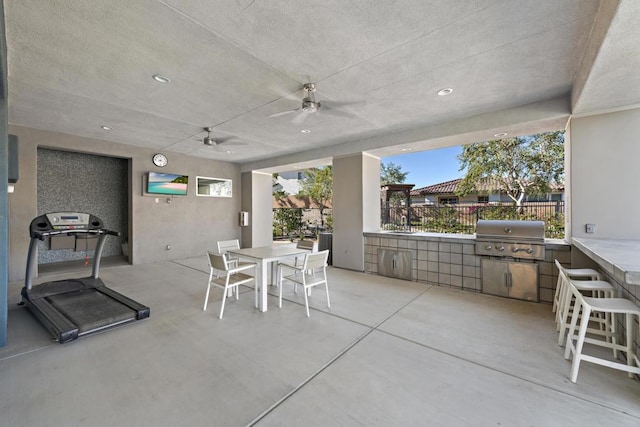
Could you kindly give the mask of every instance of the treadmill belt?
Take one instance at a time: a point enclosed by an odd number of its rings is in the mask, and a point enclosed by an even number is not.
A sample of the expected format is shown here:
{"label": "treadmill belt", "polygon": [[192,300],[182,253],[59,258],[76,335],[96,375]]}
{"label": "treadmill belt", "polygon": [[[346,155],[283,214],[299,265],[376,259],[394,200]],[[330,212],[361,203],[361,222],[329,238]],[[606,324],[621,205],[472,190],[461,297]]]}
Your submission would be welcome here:
{"label": "treadmill belt", "polygon": [[102,328],[111,325],[116,324],[135,319],[136,311],[107,296],[94,289],[86,289],[75,292],[69,292],[57,295],[46,297],[46,300],[78,327],[79,334],[81,334]]}

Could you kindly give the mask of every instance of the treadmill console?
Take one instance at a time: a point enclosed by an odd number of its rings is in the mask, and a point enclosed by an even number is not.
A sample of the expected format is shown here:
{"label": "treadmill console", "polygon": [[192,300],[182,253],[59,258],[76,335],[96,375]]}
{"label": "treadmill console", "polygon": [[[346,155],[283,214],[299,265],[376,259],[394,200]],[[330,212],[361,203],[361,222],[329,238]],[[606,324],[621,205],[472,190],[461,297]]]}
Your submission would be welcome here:
{"label": "treadmill console", "polygon": [[88,232],[102,230],[104,225],[101,219],[88,213],[74,212],[55,212],[45,214],[38,217],[33,220],[30,225],[30,233],[32,237],[36,236],[41,237],[53,234],[57,234],[79,232]]}
{"label": "treadmill console", "polygon": [[66,212],[64,213],[49,213],[45,215],[52,228],[56,230],[79,229],[84,229],[89,228],[89,214],[83,213]]}

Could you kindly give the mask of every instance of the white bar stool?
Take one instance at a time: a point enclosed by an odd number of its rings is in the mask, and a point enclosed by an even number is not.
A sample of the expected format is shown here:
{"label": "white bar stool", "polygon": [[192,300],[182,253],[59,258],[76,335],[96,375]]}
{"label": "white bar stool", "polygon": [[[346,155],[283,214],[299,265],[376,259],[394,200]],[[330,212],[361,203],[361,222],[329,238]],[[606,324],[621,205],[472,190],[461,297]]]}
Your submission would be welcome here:
{"label": "white bar stool", "polygon": [[[572,305],[573,297],[569,283],[573,284],[581,293],[589,293],[591,297],[603,298],[611,298],[615,297],[615,288],[608,282],[600,280],[583,280],[579,281],[569,280],[563,269],[560,265],[559,272],[559,286],[561,290],[558,299],[558,307],[556,313],[556,328],[559,334],[558,339],[558,345],[564,345],[567,330],[569,329],[570,316],[579,314]],[[591,316],[591,320],[599,324],[599,330],[591,329],[588,332],[603,335],[607,334],[611,329],[609,316],[607,314],[595,313]]]}
{"label": "white bar stool", "polygon": [[[602,280],[600,273],[596,270],[589,268],[567,268],[563,267],[557,259],[555,259],[555,264],[558,270],[564,272],[568,279],[579,279],[598,280]],[[559,297],[562,291],[563,281],[562,283],[561,279],[559,274],[558,278],[555,292],[553,301],[552,312],[556,312],[558,308],[559,301]]]}
{"label": "white bar stool", "polygon": [[[640,308],[626,298],[601,298],[585,297],[574,285],[576,281],[570,281],[568,286],[576,301],[567,340],[564,357],[568,360],[573,356],[570,378],[572,382],[576,383],[579,367],[582,360],[627,372],[630,378],[635,374],[640,376],[640,361],[635,351],[635,338],[637,334],[634,330],[634,315],[640,322]],[[603,340],[586,337],[589,331],[588,324],[594,312],[604,313],[610,316],[611,340]],[[583,353],[585,343],[613,349],[615,358],[617,351],[624,352],[627,360],[626,364]],[[616,343],[616,315],[625,315],[625,341],[624,345]],[[577,335],[575,335],[578,315],[581,311],[581,318]]]}
{"label": "white bar stool", "polygon": [[[615,298],[615,288],[609,282],[598,280],[588,280],[576,281],[568,279],[563,270],[559,270],[559,277],[562,283],[562,290],[559,297],[559,303],[556,315],[556,328],[559,334],[558,339],[558,345],[564,346],[567,333],[570,326],[570,322],[574,314],[579,317],[580,313],[575,311],[575,306],[572,305],[574,298],[569,284],[572,284],[583,296],[587,291],[591,297],[600,298]],[[601,313],[592,313],[590,321],[595,322],[599,325],[598,329],[589,329],[588,332],[593,334],[605,336],[607,340],[611,341],[611,320],[609,315]],[[615,349],[613,357],[617,356]]]}

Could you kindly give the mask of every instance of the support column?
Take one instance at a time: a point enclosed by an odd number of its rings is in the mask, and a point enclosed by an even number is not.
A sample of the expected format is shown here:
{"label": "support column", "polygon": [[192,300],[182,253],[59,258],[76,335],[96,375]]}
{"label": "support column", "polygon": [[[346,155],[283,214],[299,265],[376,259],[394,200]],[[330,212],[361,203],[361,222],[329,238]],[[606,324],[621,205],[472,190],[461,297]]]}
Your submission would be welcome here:
{"label": "support column", "polygon": [[267,173],[257,172],[243,172],[241,178],[241,210],[249,213],[249,225],[241,227],[242,231],[241,247],[254,247],[271,245],[273,241],[272,222],[273,224],[272,207],[272,175]]}
{"label": "support column", "polygon": [[0,123],[0,237],[0,347],[5,346],[7,338],[8,292],[8,218],[9,214],[8,201],[8,139],[7,64],[7,55],[5,31],[4,16],[4,6],[0,2]]}
{"label": "support column", "polygon": [[361,153],[333,159],[333,225],[332,250],[333,265],[337,267],[359,271],[364,271],[364,232],[375,232],[380,230],[380,159],[366,153]]}

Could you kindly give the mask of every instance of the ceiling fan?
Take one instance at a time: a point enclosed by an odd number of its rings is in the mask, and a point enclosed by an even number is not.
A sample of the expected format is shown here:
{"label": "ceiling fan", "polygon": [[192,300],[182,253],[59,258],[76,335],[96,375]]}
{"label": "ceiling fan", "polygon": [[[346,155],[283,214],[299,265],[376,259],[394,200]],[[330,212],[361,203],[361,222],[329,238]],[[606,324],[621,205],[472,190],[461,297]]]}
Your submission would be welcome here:
{"label": "ceiling fan", "polygon": [[[234,138],[232,136],[224,138],[215,138],[215,139],[211,137],[211,133],[214,129],[211,127],[206,127],[203,129],[207,132],[207,136],[202,140],[205,146],[209,146],[216,147],[224,143],[226,143]],[[239,143],[234,143],[231,145],[243,145],[245,144]]]}
{"label": "ceiling fan", "polygon": [[[290,114],[299,113],[293,118],[292,122],[296,123],[300,123],[305,120],[308,115],[313,113],[328,114],[336,116],[352,118],[354,115],[327,105],[316,100],[315,96],[316,88],[315,83],[305,83],[302,88],[305,92],[301,107],[291,110],[281,112],[270,115],[269,118],[277,117]],[[345,103],[342,105],[347,105],[350,103]],[[335,105],[339,105],[336,102]]]}

